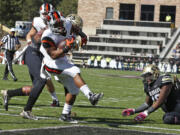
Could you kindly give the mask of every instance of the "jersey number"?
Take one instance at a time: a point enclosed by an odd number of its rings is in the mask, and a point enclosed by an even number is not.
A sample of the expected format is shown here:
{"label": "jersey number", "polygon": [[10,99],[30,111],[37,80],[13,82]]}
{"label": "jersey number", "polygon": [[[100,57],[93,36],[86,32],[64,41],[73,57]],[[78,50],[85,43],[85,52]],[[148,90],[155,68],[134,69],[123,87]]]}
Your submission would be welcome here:
{"label": "jersey number", "polygon": [[159,97],[159,94],[155,94],[157,95],[153,95],[152,98],[153,101],[157,101]]}

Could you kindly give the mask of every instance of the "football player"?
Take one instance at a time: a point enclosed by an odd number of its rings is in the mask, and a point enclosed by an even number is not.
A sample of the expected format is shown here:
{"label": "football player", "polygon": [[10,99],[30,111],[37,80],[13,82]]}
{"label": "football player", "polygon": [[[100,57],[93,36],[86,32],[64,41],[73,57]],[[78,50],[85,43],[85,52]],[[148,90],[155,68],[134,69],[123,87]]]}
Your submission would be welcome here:
{"label": "football player", "polygon": [[[146,94],[145,102],[140,106],[137,108],[131,108],[123,110],[122,113],[123,116],[127,116],[132,115],[136,113],[140,113],[133,119],[138,122],[141,121],[142,121],[152,113],[161,107],[162,109],[165,113],[163,117],[163,122],[166,124],[180,124],[180,93],[179,88],[174,84],[178,84],[178,81],[173,81],[172,77],[168,74],[166,74],[160,75],[160,72],[157,66],[153,65],[149,64],[151,65],[146,66],[144,69],[142,74],[144,86],[144,90]],[[178,78],[174,79],[177,80],[177,79]]]}
{"label": "football player", "polygon": [[[77,37],[76,40],[77,38],[78,40],[78,35],[82,38],[79,40],[82,40],[77,42],[79,42],[78,47],[76,46],[73,48],[80,48],[87,44],[87,37],[85,33],[83,31],[82,33],[83,22],[82,18],[79,15],[75,14],[69,14],[66,18],[65,22],[65,26],[67,33],[66,32],[66,37],[72,36],[72,35],[76,37]],[[87,89],[80,89],[80,90],[89,100],[92,105],[96,105],[98,103],[93,101],[89,95],[89,93],[93,93],[93,92]],[[99,95],[102,99],[103,95],[103,93],[99,93],[98,95],[97,93],[97,97]]]}
{"label": "football player", "polygon": [[[54,9],[52,5],[47,3],[45,3],[41,5],[39,12],[40,13],[40,17],[34,17],[31,30],[29,32],[26,37],[27,42],[28,46],[24,51],[24,56],[25,62],[28,67],[30,76],[33,84],[33,88],[35,86],[38,80],[41,80],[40,75],[40,70],[43,56],[40,52],[39,50],[41,42],[41,37],[43,32],[47,27],[47,17],[49,13],[54,11]],[[8,101],[11,97],[18,96],[27,96],[29,95],[32,90],[32,86],[22,86],[24,87],[13,90],[2,90],[1,92],[3,96],[4,102],[4,106],[7,111],[8,109]],[[47,88],[51,94],[53,101],[54,102],[50,105],[56,107],[57,107],[61,106],[59,105],[59,101],[56,95],[55,90],[55,89],[51,80],[43,80],[45,81],[41,81],[42,85],[47,84]],[[31,94],[35,95],[37,94],[36,92],[32,92]]]}
{"label": "football player", "polygon": [[[68,31],[69,30],[63,26],[66,26],[67,20],[65,20],[61,17],[59,12],[55,11],[50,15],[50,19],[49,24],[50,24],[49,29],[45,30],[45,31],[42,36],[41,46],[40,50],[44,56],[43,61],[43,63],[41,69],[41,77],[45,79],[51,78],[51,74],[55,75],[57,79],[59,80],[57,81],[62,83],[65,89],[66,95],[66,99],[62,113],[59,119],[63,121],[74,122],[70,115],[72,107],[75,101],[76,97],[76,96],[79,92],[79,89],[85,92],[85,94],[89,99],[92,104],[95,105],[103,95],[103,93],[96,94],[92,93],[87,85],[80,75],[80,69],[73,64],[73,63],[69,62],[66,56],[66,55],[75,45],[75,33],[72,32],[74,31],[68,32],[72,35],[67,35]],[[81,26],[76,26],[79,27]],[[73,29],[68,29],[71,30]]]}

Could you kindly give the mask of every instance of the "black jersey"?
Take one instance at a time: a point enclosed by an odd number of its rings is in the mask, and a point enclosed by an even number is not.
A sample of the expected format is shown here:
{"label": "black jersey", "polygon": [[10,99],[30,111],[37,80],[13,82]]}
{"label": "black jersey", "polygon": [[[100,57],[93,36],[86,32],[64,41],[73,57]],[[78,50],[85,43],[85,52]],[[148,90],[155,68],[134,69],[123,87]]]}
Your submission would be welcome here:
{"label": "black jersey", "polygon": [[[153,101],[153,102],[158,100],[161,89],[164,85],[168,85],[173,83],[172,77],[168,74],[164,74],[164,75],[159,76],[157,80],[150,85],[146,84],[144,84],[144,90],[147,95],[150,96]],[[175,106],[180,100],[180,94],[179,90],[175,90],[173,86],[169,95],[162,106],[161,106],[163,110],[163,111],[168,112],[173,111]]]}

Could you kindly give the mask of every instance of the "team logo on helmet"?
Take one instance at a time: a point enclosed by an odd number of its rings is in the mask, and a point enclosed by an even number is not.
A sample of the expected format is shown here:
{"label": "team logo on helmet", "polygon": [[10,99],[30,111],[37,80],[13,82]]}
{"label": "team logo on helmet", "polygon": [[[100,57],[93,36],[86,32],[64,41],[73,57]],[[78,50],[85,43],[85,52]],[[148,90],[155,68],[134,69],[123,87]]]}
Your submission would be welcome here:
{"label": "team logo on helmet", "polygon": [[71,14],[67,16],[66,19],[70,21],[71,21],[71,23],[75,26],[79,28],[82,28],[83,26],[83,21],[81,17],[79,15],[75,14]]}
{"label": "team logo on helmet", "polygon": [[149,80],[153,81],[157,79],[158,78],[160,74],[160,70],[159,69],[156,65],[150,64],[151,65],[147,65],[144,69],[141,75],[143,77],[145,82],[147,82]]}

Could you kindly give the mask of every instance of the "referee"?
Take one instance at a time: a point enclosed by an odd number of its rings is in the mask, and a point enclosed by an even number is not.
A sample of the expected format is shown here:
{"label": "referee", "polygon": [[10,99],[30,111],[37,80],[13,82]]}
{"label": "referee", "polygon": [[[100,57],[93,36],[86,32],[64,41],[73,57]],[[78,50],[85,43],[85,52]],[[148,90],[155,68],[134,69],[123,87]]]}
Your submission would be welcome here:
{"label": "referee", "polygon": [[10,71],[10,74],[15,82],[16,80],[17,82],[17,79],[13,71],[12,64],[13,58],[16,50],[20,48],[21,45],[18,39],[19,38],[15,36],[15,29],[13,28],[10,29],[10,34],[7,35],[3,37],[1,41],[0,42],[0,46],[3,50],[4,48],[4,55],[6,62],[6,64],[4,74],[3,80],[8,80],[8,74]]}

